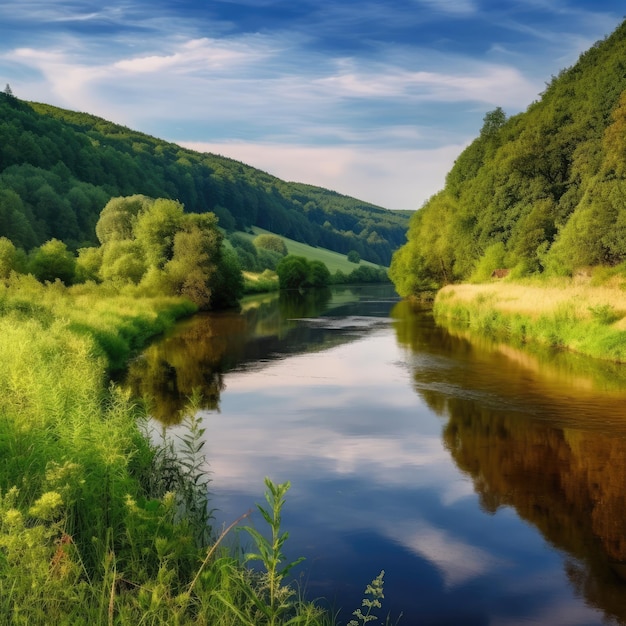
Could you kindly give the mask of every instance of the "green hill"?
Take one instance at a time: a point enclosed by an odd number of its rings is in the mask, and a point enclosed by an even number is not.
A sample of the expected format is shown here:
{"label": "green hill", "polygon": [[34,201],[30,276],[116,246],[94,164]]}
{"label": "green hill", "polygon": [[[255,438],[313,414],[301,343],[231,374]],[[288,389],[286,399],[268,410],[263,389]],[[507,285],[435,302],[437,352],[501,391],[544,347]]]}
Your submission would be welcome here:
{"label": "green hill", "polygon": [[377,264],[389,265],[392,252],[405,242],[409,215],[402,211],[391,211],[327,190],[302,184],[285,182],[264,172],[224,157],[191,151],[94,116],[21,100],[2,92],[0,96],[0,235],[9,238],[17,246],[28,250],[53,238],[61,239],[74,249],[95,244],[95,227],[100,211],[111,197],[137,194],[180,200],[188,212],[214,212],[225,230],[243,230],[257,226],[306,244],[327,248],[343,254],[355,249],[362,258]]}
{"label": "green hill", "polygon": [[[315,247],[284,237],[283,236],[289,254],[304,257],[311,261],[315,260],[320,261],[326,265],[331,273],[338,271],[348,274],[361,265],[373,268],[378,268],[381,266],[367,261],[361,261],[358,265],[347,260],[347,256],[321,247]],[[252,242],[257,235],[270,232],[256,227],[250,230],[255,234],[245,233],[238,233]]]}
{"label": "green hill", "polygon": [[552,79],[538,101],[532,103],[525,112],[508,119],[500,107],[486,114],[480,134],[459,157],[448,174],[444,189],[430,199],[412,218],[407,244],[394,255],[391,274],[398,290],[406,295],[452,282],[488,279],[495,269],[510,270],[512,277],[540,273],[570,275],[587,266],[616,266],[626,261],[626,23],[622,23],[612,34],[581,55],[577,63]]}

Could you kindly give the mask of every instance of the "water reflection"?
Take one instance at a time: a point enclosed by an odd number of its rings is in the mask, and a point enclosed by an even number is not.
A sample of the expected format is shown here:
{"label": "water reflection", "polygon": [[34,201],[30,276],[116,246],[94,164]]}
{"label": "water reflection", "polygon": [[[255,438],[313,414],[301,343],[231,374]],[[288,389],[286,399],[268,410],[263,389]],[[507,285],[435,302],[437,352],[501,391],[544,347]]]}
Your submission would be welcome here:
{"label": "water reflection", "polygon": [[[293,354],[324,349],[353,339],[371,326],[371,317],[387,315],[390,305],[388,299],[382,298],[377,294],[389,294],[390,288],[371,289],[362,297],[359,290],[344,287],[332,290],[328,289],[282,292],[254,298],[244,301],[240,310],[196,315],[190,320],[181,323],[161,340],[149,347],[130,364],[124,383],[136,396],[144,399],[152,416],[165,425],[178,424],[192,394],[201,394],[201,409],[219,410],[221,394],[225,387],[224,373],[233,369],[257,368],[272,360]],[[316,324],[301,324],[300,319],[314,319],[321,315],[325,317]],[[362,318],[352,315],[358,305]],[[335,332],[339,323],[342,327],[343,333]]]}
{"label": "water reflection", "polygon": [[626,622],[626,437],[626,392],[614,382],[625,373],[617,367],[558,353],[542,359],[483,341],[470,343],[462,334],[451,334],[441,328],[434,330],[424,315],[403,302],[394,313],[398,340],[412,351],[414,388],[435,412],[447,419],[442,436],[457,466],[471,478],[483,510],[491,514],[506,506],[513,506],[520,517],[536,526],[551,545],[567,553],[564,572],[577,593],[619,623]]}
{"label": "water reflection", "polygon": [[386,571],[385,610],[404,617],[400,624],[600,624],[605,617],[626,623],[626,590],[618,575],[625,554],[624,499],[626,479],[624,393],[605,376],[572,364],[558,355],[551,361],[498,346],[471,343],[459,332],[449,332],[435,325],[429,311],[417,311],[382,292],[344,289],[295,299],[261,298],[243,304],[241,312],[198,317],[186,323],[140,358],[128,376],[135,389],[159,397],[161,420],[174,416],[194,389],[201,386],[207,399],[203,419],[218,522],[230,522],[262,498],[263,476],[293,483],[282,521],[290,533],[286,558],[305,555],[306,591],[312,597],[324,596],[344,607],[343,622],[361,602],[363,588],[383,567]]}

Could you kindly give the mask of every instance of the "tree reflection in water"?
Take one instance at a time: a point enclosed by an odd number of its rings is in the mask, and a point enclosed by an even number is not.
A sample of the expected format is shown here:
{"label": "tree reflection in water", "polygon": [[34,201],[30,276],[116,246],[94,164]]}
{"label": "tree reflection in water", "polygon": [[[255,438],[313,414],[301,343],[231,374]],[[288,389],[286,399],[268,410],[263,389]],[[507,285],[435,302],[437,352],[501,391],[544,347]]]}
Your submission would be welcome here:
{"label": "tree reflection in water", "polygon": [[567,554],[565,573],[577,593],[609,617],[626,623],[626,385],[625,367],[592,361],[561,353],[539,353],[517,352],[509,347],[469,339],[462,333],[433,327],[425,311],[412,310],[407,302],[401,302],[393,313],[398,342],[411,352],[414,389],[445,422],[443,433],[445,445],[460,470],[470,476],[485,512],[494,513],[499,507],[512,506],[520,517],[536,526],[551,545]]}

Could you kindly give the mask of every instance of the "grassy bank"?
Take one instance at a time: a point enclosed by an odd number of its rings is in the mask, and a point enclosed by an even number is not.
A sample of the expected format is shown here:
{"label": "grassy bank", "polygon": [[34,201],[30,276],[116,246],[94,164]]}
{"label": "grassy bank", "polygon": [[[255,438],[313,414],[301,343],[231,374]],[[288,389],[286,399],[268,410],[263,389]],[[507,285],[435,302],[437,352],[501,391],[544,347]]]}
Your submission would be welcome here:
{"label": "grassy bank", "polygon": [[263,516],[269,523],[271,540],[252,534],[252,559],[261,560],[261,575],[254,575],[237,556],[223,550],[220,540],[210,529],[206,467],[202,453],[202,429],[198,419],[187,417],[188,430],[174,455],[172,443],[152,444],[142,431],[143,409],[108,383],[110,371],[121,364],[151,336],[164,330],[177,318],[194,311],[190,303],[174,298],[145,298],[134,292],[119,293],[88,285],[68,289],[59,284],[44,286],[28,277],[18,277],[0,286],[0,463],[0,624],[55,624],[279,624],[293,618],[293,624],[329,624],[329,618],[310,603],[301,602],[284,582],[285,568],[281,551],[280,511],[288,485],[268,485],[268,505]]}
{"label": "grassy bank", "polygon": [[616,362],[626,362],[626,292],[617,279],[598,286],[589,277],[577,277],[570,279],[555,279],[551,281],[506,281],[483,284],[470,284],[450,285],[440,290],[435,299],[434,312],[437,319],[467,328],[471,332],[516,344],[535,343],[570,350],[584,355]]}

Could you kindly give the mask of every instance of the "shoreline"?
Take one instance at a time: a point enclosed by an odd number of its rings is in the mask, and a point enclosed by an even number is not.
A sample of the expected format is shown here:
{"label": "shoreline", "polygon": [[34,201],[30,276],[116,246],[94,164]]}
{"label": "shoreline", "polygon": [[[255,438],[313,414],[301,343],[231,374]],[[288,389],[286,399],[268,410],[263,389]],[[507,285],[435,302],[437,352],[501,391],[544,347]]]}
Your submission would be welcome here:
{"label": "shoreline", "polygon": [[620,284],[595,285],[588,279],[579,277],[571,279],[560,279],[549,282],[529,281],[509,281],[474,284],[464,283],[444,286],[436,295],[433,310],[436,319],[466,329],[472,334],[486,336],[518,346],[533,344],[568,350],[585,356],[621,364],[626,363],[626,292]]}

